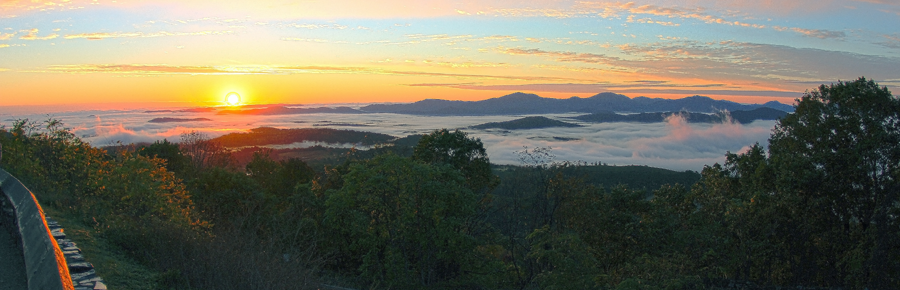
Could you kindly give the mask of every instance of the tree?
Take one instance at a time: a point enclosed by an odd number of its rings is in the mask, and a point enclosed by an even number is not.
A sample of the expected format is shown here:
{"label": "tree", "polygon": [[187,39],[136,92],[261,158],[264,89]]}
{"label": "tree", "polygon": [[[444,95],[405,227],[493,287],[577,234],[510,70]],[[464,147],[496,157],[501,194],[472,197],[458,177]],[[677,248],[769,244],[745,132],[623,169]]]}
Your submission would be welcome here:
{"label": "tree", "polygon": [[472,263],[471,259],[475,249],[474,238],[465,232],[465,221],[474,214],[477,201],[474,194],[464,186],[465,182],[461,174],[447,165],[436,166],[417,162],[391,154],[384,154],[365,162],[352,165],[344,178],[343,188],[330,192],[326,205],[325,220],[329,227],[341,233],[347,243],[344,254],[352,258],[361,258],[358,265],[361,276],[377,288],[408,288],[441,285],[455,280],[464,275]]}
{"label": "tree", "polygon": [[205,134],[196,131],[186,132],[181,134],[181,142],[179,146],[183,155],[189,158],[190,166],[195,170],[201,170],[212,166],[221,167],[226,167],[233,164],[230,154],[221,144],[208,138]]}
{"label": "tree", "polygon": [[710,240],[696,239],[717,258],[703,265],[722,270],[729,277],[754,280],[769,284],[883,289],[900,287],[900,280],[894,275],[900,271],[900,228],[898,198],[900,187],[900,101],[884,87],[880,87],[873,81],[861,78],[855,81],[821,86],[799,98],[795,112],[779,120],[769,141],[768,156],[759,145],[744,154],[728,154],[726,164],[705,168],[701,181],[690,194],[688,204],[696,205],[696,210],[688,214],[693,227],[703,229],[715,238]]}
{"label": "tree", "polygon": [[189,161],[184,155],[177,144],[169,142],[169,141],[165,139],[161,141],[157,141],[150,145],[143,147],[138,153],[143,156],[160,158],[166,161],[166,167],[169,172],[182,173]]}
{"label": "tree", "polygon": [[[824,243],[815,243],[813,248],[824,254],[835,255],[836,259],[819,260],[799,258],[797,262],[806,267],[827,269],[828,273],[822,282],[829,285],[849,283],[854,287],[884,288],[890,279],[896,288],[897,278],[889,278],[900,271],[897,258],[896,238],[898,233],[897,207],[900,179],[900,101],[885,87],[880,87],[873,81],[861,78],[855,81],[821,86],[816,90],[807,93],[800,99],[795,112],[780,120],[770,140],[770,160],[776,171],[776,184],[778,192],[796,194],[802,199],[801,208],[814,211],[819,223],[808,226],[809,234],[830,239]],[[807,277],[797,277],[803,280],[815,279],[812,272],[801,272]]]}
{"label": "tree", "polygon": [[457,170],[464,179],[464,186],[477,196],[478,202],[476,213],[468,218],[465,223],[465,231],[470,234],[481,237],[491,235],[494,231],[493,227],[487,222],[489,209],[493,197],[491,193],[500,182],[499,178],[492,173],[490,162],[482,142],[476,138],[469,138],[465,132],[457,130],[451,132],[446,129],[440,129],[422,137],[414,149],[412,159],[421,162],[437,166],[446,166]]}
{"label": "tree", "polygon": [[272,151],[269,149],[264,149],[253,153],[252,159],[245,167],[246,173],[260,185],[267,193],[279,198],[283,198],[293,194],[296,185],[310,182],[314,178],[316,174],[314,170],[301,160],[294,158],[281,161],[276,161],[271,158]]}
{"label": "tree", "polygon": [[441,129],[424,136],[414,148],[413,159],[432,164],[447,164],[461,172],[465,178],[467,187],[476,193],[483,194],[488,192],[495,187],[499,181],[491,172],[490,163],[485,149],[480,139],[469,138],[466,133],[458,130],[451,132],[446,129]]}

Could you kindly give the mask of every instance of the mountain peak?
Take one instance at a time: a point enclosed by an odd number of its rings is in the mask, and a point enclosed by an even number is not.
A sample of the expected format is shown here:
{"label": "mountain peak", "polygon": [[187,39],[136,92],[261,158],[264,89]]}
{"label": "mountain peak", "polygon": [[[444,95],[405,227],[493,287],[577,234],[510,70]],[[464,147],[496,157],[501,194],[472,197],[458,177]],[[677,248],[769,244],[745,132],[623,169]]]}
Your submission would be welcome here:
{"label": "mountain peak", "polygon": [[590,97],[589,99],[601,100],[616,101],[625,101],[630,100],[630,98],[624,95],[614,93],[610,92],[603,92],[605,93],[600,93]]}
{"label": "mountain peak", "polygon": [[531,94],[519,92],[515,93],[509,94],[498,98],[498,99],[509,100],[520,100],[537,99],[541,99],[543,98],[535,94]]}
{"label": "mountain peak", "polygon": [[693,96],[683,98],[683,100],[687,100],[704,101],[717,101],[709,97],[705,96],[697,95],[695,95]]}

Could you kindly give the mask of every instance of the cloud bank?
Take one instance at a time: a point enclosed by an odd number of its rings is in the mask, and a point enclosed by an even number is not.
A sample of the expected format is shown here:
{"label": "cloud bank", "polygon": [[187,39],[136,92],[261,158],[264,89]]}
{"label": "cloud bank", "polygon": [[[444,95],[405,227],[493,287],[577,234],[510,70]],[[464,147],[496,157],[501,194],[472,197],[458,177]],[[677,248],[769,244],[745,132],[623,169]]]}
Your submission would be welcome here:
{"label": "cloud bank", "polygon": [[[585,127],[522,130],[468,129],[472,125],[513,120],[524,116],[490,116],[444,117],[389,114],[313,114],[264,116],[218,115],[214,112],[203,111],[147,112],[143,110],[121,110],[60,112],[40,115],[29,115],[18,112],[3,112],[0,106],[0,113],[4,120],[23,118],[42,120],[50,117],[62,120],[81,138],[96,146],[149,142],[165,139],[177,142],[183,132],[197,131],[214,137],[264,126],[280,128],[331,128],[368,131],[402,137],[412,134],[425,134],[440,128],[461,129],[484,143],[491,161],[498,164],[518,164],[518,157],[515,153],[523,148],[550,147],[557,160],[600,162],[616,165],[645,165],[676,170],[700,170],[706,165],[724,162],[725,152],[741,152],[756,142],[765,146],[775,121],[759,121],[749,124],[726,123],[720,124],[694,124],[679,116],[670,117],[665,123],[580,123]],[[157,117],[208,118],[212,121],[176,123],[151,123],[147,121]],[[571,114],[545,115],[563,121],[579,123],[566,117],[576,116]],[[347,127],[340,124],[367,124],[367,127]],[[296,144],[302,147],[311,144]]]}

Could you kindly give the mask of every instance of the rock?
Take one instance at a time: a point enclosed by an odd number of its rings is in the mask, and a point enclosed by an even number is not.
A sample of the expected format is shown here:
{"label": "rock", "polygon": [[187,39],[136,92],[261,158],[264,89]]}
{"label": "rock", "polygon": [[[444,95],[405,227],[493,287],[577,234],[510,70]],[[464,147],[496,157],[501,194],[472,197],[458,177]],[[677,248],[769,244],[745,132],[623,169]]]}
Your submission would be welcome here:
{"label": "rock", "polygon": [[89,270],[93,269],[93,267],[91,263],[85,262],[78,262],[76,263],[72,263],[68,264],[68,267],[71,273],[72,272],[79,273],[88,271]]}
{"label": "rock", "polygon": [[93,289],[96,290],[106,290],[107,288],[105,284],[101,281],[97,281]]}
{"label": "rock", "polygon": [[79,281],[89,277],[89,276],[94,275],[96,274],[95,270],[92,269],[82,273],[70,273],[72,280],[74,281],[78,280]]}
{"label": "rock", "polygon": [[66,255],[67,264],[68,263],[72,263],[85,262],[85,260],[83,256],[79,254],[75,254],[73,255]]}
{"label": "rock", "polygon": [[62,228],[59,228],[55,229],[51,229],[51,234],[54,238],[58,240],[60,239],[64,239],[66,238],[66,234],[63,233],[63,229]]}

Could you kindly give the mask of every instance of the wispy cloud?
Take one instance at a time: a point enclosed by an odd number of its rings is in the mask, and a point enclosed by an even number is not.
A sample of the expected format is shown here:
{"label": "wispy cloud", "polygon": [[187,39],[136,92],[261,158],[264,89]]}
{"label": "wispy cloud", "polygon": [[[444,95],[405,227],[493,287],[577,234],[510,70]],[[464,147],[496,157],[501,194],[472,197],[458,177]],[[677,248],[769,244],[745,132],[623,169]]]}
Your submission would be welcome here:
{"label": "wispy cloud", "polygon": [[402,36],[407,40],[382,40],[355,42],[344,40],[336,40],[320,38],[294,37],[282,37],[281,40],[286,41],[314,42],[319,43],[351,44],[362,45],[374,44],[391,45],[411,45],[427,43],[439,43],[450,46],[462,43],[493,43],[520,42],[520,37],[509,35],[496,35],[478,36],[470,34],[453,35],[447,34],[406,34]]}
{"label": "wispy cloud", "polygon": [[629,15],[626,20],[626,22],[631,23],[638,23],[647,24],[645,23],[657,24],[665,26],[680,26],[680,24],[678,23],[674,23],[670,21],[656,21],[650,18],[641,18],[635,19],[635,15]]}
{"label": "wispy cloud", "polygon": [[[591,11],[582,11],[570,9],[542,8],[500,8],[490,10],[489,14],[506,17],[540,17],[563,18],[569,18],[581,16],[585,16],[591,14]],[[488,14],[484,12],[476,13],[477,14]]]}
{"label": "wispy cloud", "polygon": [[24,40],[48,40],[53,39],[58,37],[59,35],[55,33],[50,34],[46,36],[41,37],[37,36],[39,30],[36,28],[28,30],[25,30],[26,34],[20,37],[19,38],[19,39]]}
{"label": "wispy cloud", "polygon": [[756,28],[766,28],[766,25],[743,22],[739,20],[729,20],[724,17],[709,13],[703,8],[695,8],[689,9],[685,8],[669,7],[648,4],[640,5],[633,2],[579,2],[568,9],[498,9],[493,11],[494,14],[502,16],[527,17],[554,17],[559,18],[586,17],[619,18],[625,15],[630,22],[657,24],[669,26],[677,26],[681,24],[670,21],[660,21],[649,18],[639,18],[635,15],[649,15],[674,19],[691,19],[709,23]]}
{"label": "wispy cloud", "polygon": [[424,42],[443,42],[450,45],[462,42],[483,42],[487,43],[492,42],[516,42],[520,41],[519,37],[510,35],[497,35],[477,36],[469,34],[459,35],[437,34],[407,34],[403,36],[409,39],[409,41],[392,43],[393,44],[414,44]]}
{"label": "wispy cloud", "polygon": [[334,29],[343,30],[348,28],[349,27],[345,25],[335,24],[319,24],[299,23],[292,23],[285,26],[294,28],[313,29]]}
{"label": "wispy cloud", "polygon": [[110,73],[140,75],[153,75],[176,74],[201,75],[234,74],[273,74],[334,73],[399,75],[416,76],[446,77],[464,79],[506,80],[529,81],[555,81],[559,82],[572,81],[586,82],[587,80],[569,78],[542,76],[519,76],[472,74],[464,74],[433,72],[389,70],[377,68],[361,67],[316,66],[189,66],[155,65],[108,65],[84,64],[82,65],[54,65],[47,68],[44,72],[72,73]]}
{"label": "wispy cloud", "polygon": [[232,34],[233,31],[228,30],[226,31],[209,31],[187,32],[170,32],[162,31],[149,33],[139,32],[113,32],[109,33],[105,32],[89,33],[69,34],[64,36],[65,39],[77,39],[100,40],[110,38],[147,38],[154,37],[177,36],[191,36],[214,35],[221,35]]}
{"label": "wispy cloud", "polygon": [[233,74],[238,72],[225,69],[221,69],[210,66],[182,66],[160,65],[56,65],[48,67],[48,71],[52,72],[75,73],[110,73],[133,74],[148,74],[152,75],[165,74]]}
{"label": "wispy cloud", "polygon": [[426,59],[421,61],[409,60],[405,62],[408,62],[418,64],[423,64],[433,66],[456,68],[502,68],[514,66],[508,63],[487,62],[479,61],[456,61],[436,60]]}
{"label": "wispy cloud", "polygon": [[[646,16],[661,17],[669,19],[694,20],[709,24],[717,24],[761,29],[770,28],[780,31],[790,30],[805,36],[826,39],[842,39],[847,35],[843,32],[820,29],[811,29],[776,26],[772,26],[764,24],[747,22],[746,17],[734,17],[741,14],[734,11],[727,13],[717,13],[702,7],[688,8],[647,4],[637,4],[633,2],[578,2],[568,9],[498,9],[493,11],[494,15],[513,17],[549,17],[564,18],[581,17],[624,18],[627,23],[654,24],[666,26],[680,26],[681,23],[669,20],[661,20]],[[898,1],[888,0],[856,0],[866,2],[890,5],[900,5]],[[769,9],[777,9],[777,4],[768,3]]]}
{"label": "wispy cloud", "polygon": [[6,40],[10,39],[16,35],[17,33],[13,32],[15,33],[0,33],[0,40]]}
{"label": "wispy cloud", "polygon": [[896,6],[900,6],[900,1],[892,0],[853,0],[859,2],[864,2],[877,4],[892,5]]}
{"label": "wispy cloud", "polygon": [[350,42],[346,41],[337,41],[325,39],[315,38],[298,38],[284,37],[280,40],[287,41],[305,42],[320,43],[326,43],[343,44],[347,44]]}
{"label": "wispy cloud", "polygon": [[887,77],[896,75],[896,68],[900,66],[900,58],[885,56],[864,55],[855,53],[808,48],[796,48],[788,46],[727,41],[715,42],[679,41],[641,45],[631,44],[617,46],[626,57],[615,57],[590,53],[517,48],[505,49],[497,49],[501,53],[512,55],[525,55],[540,56],[560,62],[577,62],[597,64],[660,76],[679,77],[696,77],[707,80],[740,79],[751,81],[774,81],[836,79],[850,79],[862,76],[876,77],[881,76]]}
{"label": "wispy cloud", "polygon": [[83,3],[75,3],[71,0],[51,1],[29,0],[5,0],[0,2],[0,13],[13,17],[17,17],[17,13],[33,11],[69,10],[80,9],[82,8],[86,1],[79,1]]}
{"label": "wispy cloud", "polygon": [[891,48],[900,49],[900,34],[894,34],[892,35],[882,35],[882,37],[886,40],[881,42],[877,42],[877,44],[887,47]]}
{"label": "wispy cloud", "polygon": [[613,64],[620,59],[617,58],[593,53],[580,53],[565,51],[547,51],[539,49],[507,48],[498,47],[497,51],[504,54],[513,55],[532,55],[548,57],[556,59],[557,61],[566,62],[580,62],[598,64]]}
{"label": "wispy cloud", "polygon": [[847,34],[842,31],[837,31],[814,29],[791,28],[791,30],[804,35],[808,37],[813,37],[823,39],[843,39]]}
{"label": "wispy cloud", "polygon": [[434,72],[410,71],[387,70],[375,68],[355,67],[334,67],[312,66],[296,66],[292,67],[279,67],[283,70],[295,70],[299,72],[326,73],[353,73],[376,74],[401,75],[427,76],[438,77],[448,77],[466,79],[482,79],[505,80],[532,81],[578,81],[583,82],[588,81],[579,79],[545,76],[521,76],[499,75],[469,74],[442,73]]}

